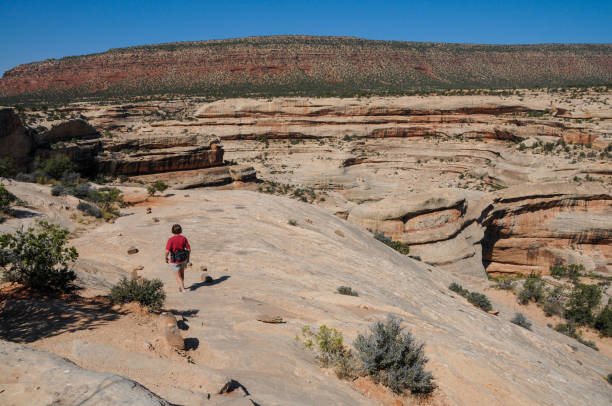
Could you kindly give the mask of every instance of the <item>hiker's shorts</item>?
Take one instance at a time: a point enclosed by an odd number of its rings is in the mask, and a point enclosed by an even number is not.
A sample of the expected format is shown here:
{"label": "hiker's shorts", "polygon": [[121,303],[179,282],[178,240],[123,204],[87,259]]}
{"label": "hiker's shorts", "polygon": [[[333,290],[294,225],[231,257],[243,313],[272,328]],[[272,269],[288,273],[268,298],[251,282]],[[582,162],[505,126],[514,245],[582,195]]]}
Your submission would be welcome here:
{"label": "hiker's shorts", "polygon": [[174,272],[178,272],[182,269],[185,269],[187,262],[182,262],[180,263],[169,263],[169,264],[171,268]]}

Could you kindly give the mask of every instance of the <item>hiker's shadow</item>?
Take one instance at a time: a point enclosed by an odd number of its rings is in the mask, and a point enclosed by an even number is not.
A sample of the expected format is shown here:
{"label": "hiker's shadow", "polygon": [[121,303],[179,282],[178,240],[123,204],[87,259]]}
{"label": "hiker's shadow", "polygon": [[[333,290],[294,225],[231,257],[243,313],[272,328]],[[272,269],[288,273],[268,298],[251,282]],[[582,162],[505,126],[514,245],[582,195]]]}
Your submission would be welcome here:
{"label": "hiker's shadow", "polygon": [[206,281],[200,282],[193,284],[189,287],[189,290],[192,291],[199,289],[200,287],[207,286],[212,286],[220,283],[230,278],[230,276],[229,275],[225,275],[215,279],[211,278],[213,277],[208,277]]}

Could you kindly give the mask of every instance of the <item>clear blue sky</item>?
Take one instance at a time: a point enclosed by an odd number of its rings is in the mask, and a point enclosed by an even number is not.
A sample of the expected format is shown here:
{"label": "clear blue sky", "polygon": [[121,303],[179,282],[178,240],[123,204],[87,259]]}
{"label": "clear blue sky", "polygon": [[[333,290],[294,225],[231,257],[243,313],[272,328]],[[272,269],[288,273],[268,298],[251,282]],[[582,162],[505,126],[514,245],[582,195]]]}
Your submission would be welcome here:
{"label": "clear blue sky", "polygon": [[73,1],[51,0],[39,1],[17,0],[0,0],[0,73],[19,64],[64,56],[100,52],[111,48],[154,43],[229,38],[256,35],[295,34],[318,35],[343,35],[374,39],[470,43],[612,43],[612,1],[543,1],[535,0],[441,1],[363,1],[357,0],[229,1],[175,1],[87,0]]}

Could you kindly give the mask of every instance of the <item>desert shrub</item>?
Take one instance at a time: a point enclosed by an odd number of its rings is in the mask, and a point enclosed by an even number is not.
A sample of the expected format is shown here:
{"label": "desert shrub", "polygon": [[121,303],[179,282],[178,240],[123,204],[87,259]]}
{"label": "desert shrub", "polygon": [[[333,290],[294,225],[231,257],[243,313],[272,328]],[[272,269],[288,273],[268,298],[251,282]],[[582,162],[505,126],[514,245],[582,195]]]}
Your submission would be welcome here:
{"label": "desert shrub", "polygon": [[522,327],[526,329],[531,330],[532,323],[521,313],[515,313],[515,315],[511,320],[512,323]]}
{"label": "desert shrub", "polygon": [[337,293],[344,295],[355,296],[359,296],[358,292],[352,289],[351,287],[347,286],[341,286],[337,288]]}
{"label": "desert shrub", "polygon": [[52,196],[58,196],[66,194],[66,190],[64,186],[61,184],[56,184],[51,187],[51,191],[50,191]]}
{"label": "desert shrub", "polygon": [[75,273],[70,269],[68,264],[75,261],[79,257],[75,247],[66,247],[68,240],[69,231],[57,225],[40,220],[35,227],[31,227],[26,230],[21,229],[12,234],[3,234],[0,238],[0,265],[3,269],[4,279],[11,282],[16,282],[38,291],[60,293],[69,292],[75,289],[73,282],[76,278]]}
{"label": "desert shrub", "polygon": [[487,296],[481,293],[477,292],[470,292],[467,298],[468,301],[475,306],[480,308],[485,311],[489,311],[492,310],[492,306]]}
{"label": "desert shrub", "polygon": [[590,340],[586,340],[584,339],[580,336],[579,336],[575,338],[577,339],[576,340],[582,344],[587,346],[597,351],[599,351],[598,347],[597,347],[596,343]]}
{"label": "desert shrub", "polygon": [[600,332],[602,336],[607,337],[612,337],[612,308],[609,303],[607,306],[602,309],[602,310],[596,318],[594,322],[594,327]]}
{"label": "desert shrub", "polygon": [[68,172],[73,171],[73,165],[71,160],[67,156],[62,154],[58,154],[48,159],[44,160],[37,159],[35,163],[38,172],[39,172],[44,176],[48,177],[52,179],[60,179]]}
{"label": "desert shrub", "polygon": [[16,171],[13,159],[10,157],[2,157],[4,158],[0,158],[0,177],[8,178],[12,178],[16,175]]}
{"label": "desert shrub", "polygon": [[579,342],[596,350],[596,351],[600,351],[596,345],[593,341],[585,340],[581,337],[579,332],[577,331],[576,326],[573,322],[569,321],[568,323],[560,323],[555,326],[554,330],[560,333],[575,339]]}
{"label": "desert shrub", "polygon": [[409,246],[400,242],[391,240],[391,239],[387,237],[382,233],[375,233],[374,238],[382,242],[388,246],[404,255],[408,255],[409,253]]}
{"label": "desert shrub", "polygon": [[112,303],[120,303],[137,302],[147,307],[149,311],[154,312],[160,310],[165,300],[166,296],[163,288],[163,284],[161,280],[157,279],[150,280],[142,278],[129,280],[124,277],[116,285],[111,288],[110,294]]}
{"label": "desert shrub", "polygon": [[322,325],[315,332],[308,326],[302,327],[302,334],[304,341],[304,346],[317,351],[317,359],[322,367],[334,367],[335,371],[339,378],[344,378],[355,375],[356,367],[355,360],[351,352],[344,346],[342,333],[333,328]]}
{"label": "desert shrub", "polygon": [[548,292],[543,302],[543,308],[545,315],[549,317],[553,315],[563,315],[565,307],[564,291],[562,287],[555,287],[552,291]]}
{"label": "desert shrub", "polygon": [[576,327],[575,327],[574,323],[570,322],[566,323],[560,323],[554,326],[554,330],[562,334],[575,338],[577,335]]}
{"label": "desert shrub", "polygon": [[103,187],[93,191],[89,194],[89,200],[96,203],[100,205],[104,211],[107,211],[113,204],[122,202],[122,195],[120,190],[116,188]]}
{"label": "desert shrub", "polygon": [[152,196],[157,192],[163,193],[168,187],[168,185],[161,181],[157,181],[147,187],[147,193],[151,196]]}
{"label": "desert shrub", "polygon": [[582,271],[584,271],[584,266],[576,264],[571,264],[566,267],[559,265],[552,266],[549,268],[552,276],[556,278],[560,278],[565,277],[575,280],[580,276]]}
{"label": "desert shrub", "polygon": [[36,175],[32,173],[27,173],[19,172],[15,177],[16,180],[21,182],[25,182],[32,183],[36,182]]}
{"label": "desert shrub", "polygon": [[292,226],[297,226],[297,224],[298,224],[296,220],[292,219],[290,219],[289,221],[288,219],[288,224]]}
{"label": "desert shrub", "polygon": [[454,282],[450,284],[449,287],[450,290],[455,292],[462,296],[467,298],[470,292],[466,289],[465,289],[460,285]]}
{"label": "desert shrub", "polygon": [[7,190],[4,185],[0,185],[0,214],[9,214],[11,205],[17,201],[17,197]]}
{"label": "desert shrub", "polygon": [[503,290],[511,290],[515,287],[516,283],[510,278],[501,278],[497,283],[497,288]]}
{"label": "desert shrub", "polygon": [[89,198],[89,197],[92,192],[91,184],[87,182],[83,182],[85,183],[76,184],[72,190],[73,197],[74,196],[81,199],[85,199]]}
{"label": "desert shrub", "polygon": [[612,384],[612,373],[611,373],[607,375],[606,379],[609,384]]}
{"label": "desert shrub", "polygon": [[92,216],[98,218],[102,218],[103,214],[101,209],[91,204],[84,202],[79,202],[77,206],[77,209],[81,211],[87,215]]}
{"label": "desert shrub", "polygon": [[525,281],[523,285],[522,289],[519,293],[518,298],[521,304],[525,305],[531,301],[540,302],[544,299],[545,293],[544,287],[545,283],[540,277],[540,276],[532,273]]}
{"label": "desert shrub", "polygon": [[565,312],[565,318],[580,325],[590,324],[594,321],[594,317],[592,311],[594,307],[598,305],[602,295],[601,288],[596,285],[588,285],[579,283],[575,285],[570,295]]}
{"label": "desert shrub", "polygon": [[372,377],[374,381],[382,383],[396,393],[401,393],[408,391],[417,394],[430,394],[436,387],[431,373],[424,370],[427,359],[424,352],[424,344],[418,344],[409,331],[405,333],[400,324],[400,320],[392,316],[388,316],[386,321],[376,321],[370,328],[370,333],[366,335],[359,334],[353,344],[357,352],[357,356],[363,363],[363,372]]}

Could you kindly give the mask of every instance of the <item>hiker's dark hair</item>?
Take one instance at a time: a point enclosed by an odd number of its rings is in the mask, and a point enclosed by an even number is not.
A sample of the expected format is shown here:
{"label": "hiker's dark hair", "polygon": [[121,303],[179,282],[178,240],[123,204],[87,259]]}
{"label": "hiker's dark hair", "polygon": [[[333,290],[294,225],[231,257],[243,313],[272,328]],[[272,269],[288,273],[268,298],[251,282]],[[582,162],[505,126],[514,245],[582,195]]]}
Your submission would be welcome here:
{"label": "hiker's dark hair", "polygon": [[182,232],[182,227],[178,224],[174,224],[172,227],[172,233],[175,234],[181,234]]}

